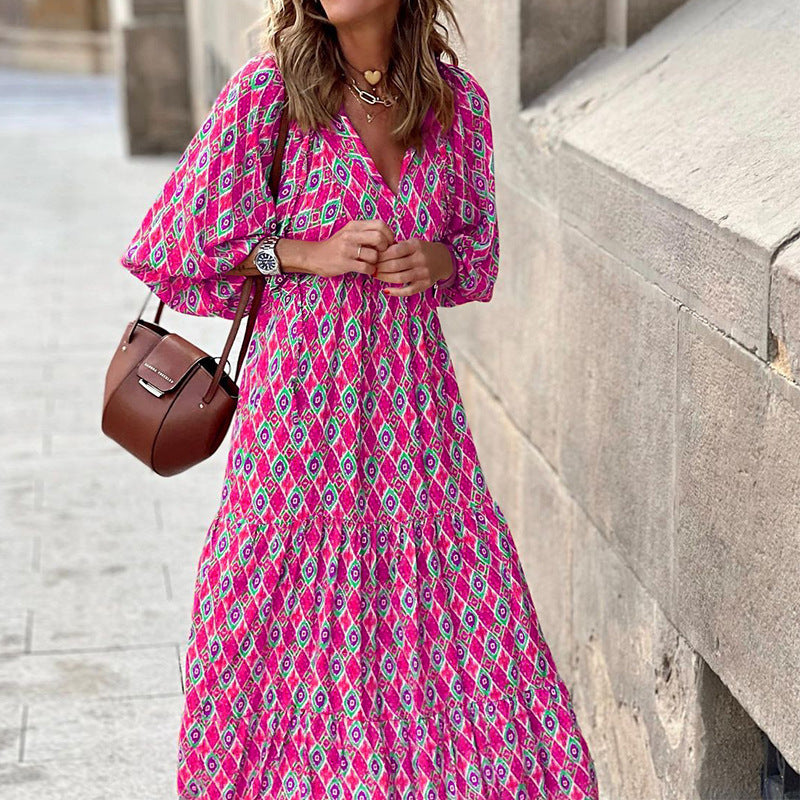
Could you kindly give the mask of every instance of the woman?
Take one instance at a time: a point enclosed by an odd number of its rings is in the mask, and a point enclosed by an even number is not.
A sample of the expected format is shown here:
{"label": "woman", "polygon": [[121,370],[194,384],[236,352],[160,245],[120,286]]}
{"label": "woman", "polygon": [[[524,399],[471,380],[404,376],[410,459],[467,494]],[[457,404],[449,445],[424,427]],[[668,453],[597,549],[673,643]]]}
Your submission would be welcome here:
{"label": "woman", "polygon": [[[185,706],[180,735],[178,786],[180,798],[243,800],[254,798],[597,798],[595,768],[539,624],[512,535],[484,480],[439,320],[437,308],[491,299],[499,261],[492,136],[487,95],[432,22],[440,11],[457,24],[446,0],[270,0],[263,52],[248,61],[228,82],[134,237],[123,263],[174,310],[232,318],[245,275],[260,275],[257,252],[278,261],[284,275],[268,281],[245,363],[218,513],[209,528],[200,559],[186,659]],[[267,187],[283,112],[289,119],[277,203]]]}

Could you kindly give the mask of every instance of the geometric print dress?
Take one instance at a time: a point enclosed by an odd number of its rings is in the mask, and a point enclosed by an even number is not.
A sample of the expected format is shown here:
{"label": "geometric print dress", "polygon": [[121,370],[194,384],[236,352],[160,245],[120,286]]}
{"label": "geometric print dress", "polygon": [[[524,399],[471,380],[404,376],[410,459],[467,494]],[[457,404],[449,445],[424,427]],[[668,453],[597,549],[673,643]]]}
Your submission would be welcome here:
{"label": "geometric print dress", "polygon": [[121,262],[171,308],[190,315],[233,317],[244,277],[221,275],[243,260],[265,234],[322,241],[351,219],[380,218],[393,229],[397,241],[414,237],[444,242],[456,266],[448,280],[410,297],[386,296],[372,276],[352,272],[332,278],[294,272],[267,285],[245,360],[219,506],[200,551],[185,664],[185,703],[178,746],[177,797],[210,800],[468,800],[585,800],[598,798],[596,771],[565,686],[542,633],[512,534],[480,467],[437,309],[491,299],[499,261],[492,136],[487,94],[466,69],[437,59],[439,71],[455,92],[455,123],[445,132],[431,111],[424,121],[422,146],[406,150],[397,195],[386,184],[342,106],[330,126],[305,132],[290,120],[277,202],[269,190],[269,173],[287,93],[273,53],[255,55],[229,80],[146,214]]}

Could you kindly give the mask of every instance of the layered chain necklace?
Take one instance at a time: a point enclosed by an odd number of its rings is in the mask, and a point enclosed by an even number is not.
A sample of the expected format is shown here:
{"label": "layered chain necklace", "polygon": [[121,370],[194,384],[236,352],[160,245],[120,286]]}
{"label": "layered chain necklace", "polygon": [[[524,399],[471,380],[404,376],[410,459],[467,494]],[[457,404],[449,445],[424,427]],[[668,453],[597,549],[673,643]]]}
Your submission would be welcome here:
{"label": "layered chain necklace", "polygon": [[[368,124],[387,108],[392,106],[397,99],[396,95],[389,95],[389,99],[381,97],[380,95],[360,87],[353,77],[346,84],[348,88],[359,101],[367,107],[365,111]],[[366,81],[374,88],[378,86],[384,77],[384,71],[375,69],[368,69],[360,71]],[[379,112],[372,112],[368,109],[376,105],[384,106]],[[347,75],[342,72],[342,78],[347,82]],[[345,59],[346,63],[355,70],[356,68]]]}

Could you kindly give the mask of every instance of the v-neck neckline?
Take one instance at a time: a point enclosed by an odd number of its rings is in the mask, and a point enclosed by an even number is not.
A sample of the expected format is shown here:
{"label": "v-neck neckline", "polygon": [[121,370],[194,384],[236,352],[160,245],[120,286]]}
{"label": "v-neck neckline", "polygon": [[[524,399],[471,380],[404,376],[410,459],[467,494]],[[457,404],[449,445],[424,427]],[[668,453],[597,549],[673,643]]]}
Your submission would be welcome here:
{"label": "v-neck neckline", "polygon": [[398,193],[394,192],[377,166],[361,136],[347,113],[343,100],[339,110],[339,116],[348,134],[353,140],[357,149],[383,190],[388,194],[393,203],[400,199],[403,183],[408,177],[415,152],[413,145],[407,148],[402,159],[398,183]]}

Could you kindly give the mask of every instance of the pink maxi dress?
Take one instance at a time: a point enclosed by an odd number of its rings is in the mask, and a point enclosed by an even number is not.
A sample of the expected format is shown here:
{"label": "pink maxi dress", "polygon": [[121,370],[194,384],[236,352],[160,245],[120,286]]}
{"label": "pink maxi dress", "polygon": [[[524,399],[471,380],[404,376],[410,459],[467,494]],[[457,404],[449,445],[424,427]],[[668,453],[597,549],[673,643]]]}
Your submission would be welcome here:
{"label": "pink maxi dress", "polygon": [[387,297],[373,278],[355,272],[332,278],[297,273],[267,286],[243,370],[218,512],[208,529],[199,560],[185,664],[185,708],[180,729],[177,784],[180,800],[322,799],[354,800],[597,799],[595,767],[537,617],[515,543],[480,467],[437,309],[491,298],[500,259],[489,104],[485,91],[466,69],[438,60],[439,71],[455,92],[455,124],[447,133],[429,111],[421,151],[407,149],[397,196],[384,181],[342,106],[330,129],[306,132],[290,123],[277,204],[267,183],[286,91],[273,52],[254,56],[229,80],[142,222],[121,262],[172,308],[191,315],[233,317],[243,278],[220,275],[243,260],[266,233],[321,241],[351,219],[380,217],[394,230],[397,241],[414,237],[445,242],[457,267],[448,281],[410,297]]}

